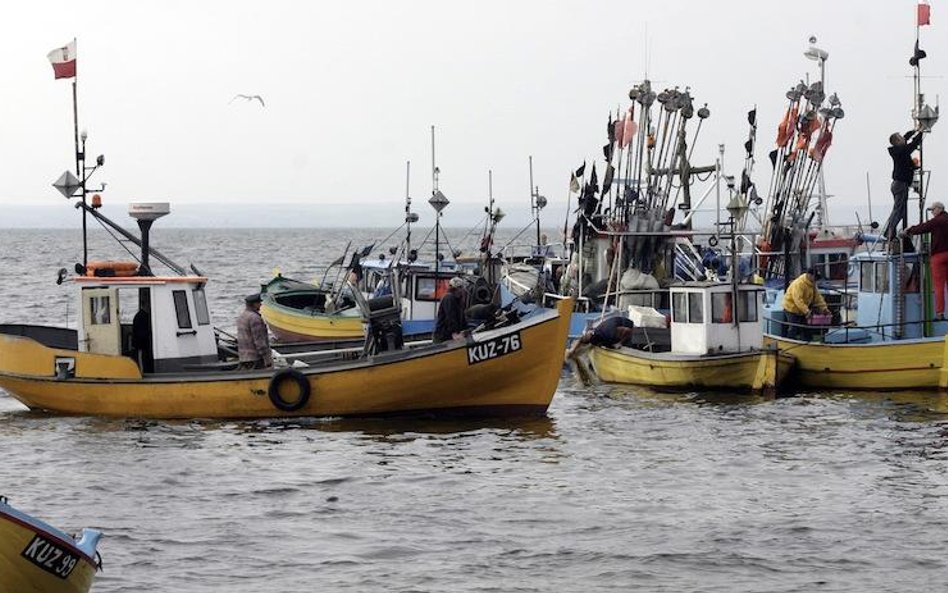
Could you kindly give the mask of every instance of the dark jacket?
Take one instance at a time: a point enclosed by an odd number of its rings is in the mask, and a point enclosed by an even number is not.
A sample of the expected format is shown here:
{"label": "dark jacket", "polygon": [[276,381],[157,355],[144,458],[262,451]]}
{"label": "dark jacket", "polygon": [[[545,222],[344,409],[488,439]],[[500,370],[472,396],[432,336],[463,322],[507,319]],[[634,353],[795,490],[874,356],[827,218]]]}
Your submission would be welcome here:
{"label": "dark jacket", "polygon": [[622,327],[633,328],[634,324],[631,320],[620,316],[614,316],[603,320],[594,327],[590,341],[591,345],[598,346],[611,347],[619,343],[620,339],[618,332],[618,328]]}
{"label": "dark jacket", "polygon": [[931,254],[948,252],[948,212],[943,212],[923,223],[911,227],[906,230],[907,234],[915,235],[927,233],[931,233]]}
{"label": "dark jacket", "polygon": [[920,145],[924,135],[915,131],[910,131],[903,136],[907,143],[900,146],[889,146],[888,151],[893,161],[893,166],[892,179],[906,183],[910,183],[913,181],[915,166],[912,160],[912,154]]}
{"label": "dark jacket", "polygon": [[458,333],[466,329],[466,322],[464,308],[461,295],[460,290],[456,289],[450,289],[442,298],[439,305],[437,314],[435,327],[432,339],[434,343],[447,341],[453,339],[453,334]]}

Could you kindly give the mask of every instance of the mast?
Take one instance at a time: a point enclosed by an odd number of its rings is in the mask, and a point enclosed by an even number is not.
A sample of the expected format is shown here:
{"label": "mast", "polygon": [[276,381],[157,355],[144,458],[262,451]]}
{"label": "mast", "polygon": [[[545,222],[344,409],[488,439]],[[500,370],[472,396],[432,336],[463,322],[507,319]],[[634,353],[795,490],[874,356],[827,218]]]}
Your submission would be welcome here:
{"label": "mast", "polygon": [[541,253],[540,247],[541,243],[540,212],[547,204],[546,198],[539,194],[538,186],[534,186],[532,160],[532,154],[529,158],[529,172],[530,186],[531,208],[535,218],[536,226],[536,242],[538,255]]}
{"label": "mast", "polygon": [[[921,61],[927,56],[926,52],[919,47],[921,26],[929,26],[930,6],[926,3],[917,4],[916,37],[913,56],[910,60],[913,70],[914,103],[912,115],[916,123],[916,128],[920,134],[929,133],[939,117],[939,106],[937,105],[933,108],[925,102],[924,94],[921,87]],[[924,141],[919,147],[919,183],[918,187],[919,201],[919,222],[923,222],[925,210],[925,197],[927,182],[930,172],[926,171],[924,165]]]}
{"label": "mast", "polygon": [[411,210],[410,183],[410,161],[406,161],[406,193],[405,212],[406,234],[406,247],[405,252],[410,259],[411,245],[411,224],[417,220],[417,217],[412,215]]}
{"label": "mast", "polygon": [[439,179],[440,169],[436,166],[435,151],[435,126],[431,125],[431,132],[432,160],[432,195],[428,202],[436,212],[435,239],[435,271],[436,283],[439,275],[440,267],[440,220],[442,210],[448,205],[449,201],[439,189]]}
{"label": "mast", "polygon": [[[80,151],[80,139],[78,121],[78,94],[77,90],[78,72],[78,60],[76,60],[75,73],[73,77],[72,86],[73,115],[74,119],[74,145],[76,176],[81,182],[81,198],[83,205],[87,204],[86,190],[84,169],[85,163],[85,143],[86,135],[83,131],[82,144],[82,148]],[[87,218],[86,210],[83,207],[82,220],[83,262],[83,267],[88,264]],[[77,45],[77,40],[75,37],[73,43]]]}
{"label": "mast", "polygon": [[[435,252],[435,282],[437,287],[440,264],[440,210],[436,207]],[[431,125],[431,132],[432,160],[432,176],[433,188],[432,201],[436,198],[438,190],[438,169],[436,165],[435,148],[435,126]]]}

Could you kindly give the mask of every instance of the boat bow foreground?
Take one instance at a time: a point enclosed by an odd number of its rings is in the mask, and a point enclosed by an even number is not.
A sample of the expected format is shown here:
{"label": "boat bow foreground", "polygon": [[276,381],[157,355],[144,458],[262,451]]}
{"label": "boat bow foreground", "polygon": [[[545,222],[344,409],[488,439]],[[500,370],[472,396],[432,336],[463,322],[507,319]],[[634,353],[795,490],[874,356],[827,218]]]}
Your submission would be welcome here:
{"label": "boat bow foreground", "polygon": [[96,529],[84,528],[78,537],[73,537],[27,514],[12,507],[4,497],[0,496],[0,593],[84,593],[90,589],[96,572],[102,565],[96,548],[102,533]]}

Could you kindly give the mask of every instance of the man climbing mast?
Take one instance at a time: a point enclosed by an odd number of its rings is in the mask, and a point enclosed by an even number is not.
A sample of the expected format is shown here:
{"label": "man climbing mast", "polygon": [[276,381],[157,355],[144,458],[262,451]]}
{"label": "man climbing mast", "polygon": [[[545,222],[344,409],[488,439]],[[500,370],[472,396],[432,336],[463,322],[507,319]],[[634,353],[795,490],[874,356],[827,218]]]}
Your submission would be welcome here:
{"label": "man climbing mast", "polygon": [[884,234],[889,241],[894,240],[899,232],[906,228],[908,215],[908,198],[909,190],[914,179],[916,167],[912,155],[921,145],[924,135],[917,127],[905,134],[893,133],[889,139],[890,145],[888,151],[893,163],[891,190],[893,197],[893,207],[885,227]]}
{"label": "man climbing mast", "polygon": [[[921,61],[927,57],[927,53],[920,47],[920,27],[930,25],[930,6],[924,2],[920,2],[917,9],[916,38],[913,54],[909,61],[914,70],[913,74],[915,103],[913,107],[912,115],[916,125],[914,130],[903,135],[897,133],[890,136],[889,153],[893,160],[892,189],[894,201],[893,208],[884,230],[885,237],[891,241],[895,240],[899,232],[907,227],[907,202],[909,189],[917,179],[917,184],[914,188],[919,197],[919,222],[923,222],[925,210],[925,192],[927,183],[922,142],[925,133],[930,133],[938,118],[938,107],[933,108],[925,102],[924,95],[921,91]],[[910,242],[906,242],[902,248],[907,251],[914,250]],[[912,154],[917,148],[919,152],[916,161]]]}

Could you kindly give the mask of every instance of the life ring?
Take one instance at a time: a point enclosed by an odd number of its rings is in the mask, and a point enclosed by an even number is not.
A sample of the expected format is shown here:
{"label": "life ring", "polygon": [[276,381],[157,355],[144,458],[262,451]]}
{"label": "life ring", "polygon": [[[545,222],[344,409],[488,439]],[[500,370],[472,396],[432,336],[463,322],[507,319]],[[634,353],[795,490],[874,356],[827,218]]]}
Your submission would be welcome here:
{"label": "life ring", "polygon": [[[274,406],[281,411],[290,412],[296,411],[305,406],[309,399],[311,391],[309,382],[305,376],[297,370],[290,368],[285,368],[276,372],[271,379],[268,388],[268,396]],[[294,400],[288,401],[283,398],[280,392],[280,387],[288,381],[294,382],[299,390],[299,396]]]}
{"label": "life ring", "polygon": [[138,272],[139,266],[137,262],[105,261],[90,261],[85,266],[85,275],[91,277],[128,277],[135,276]]}

